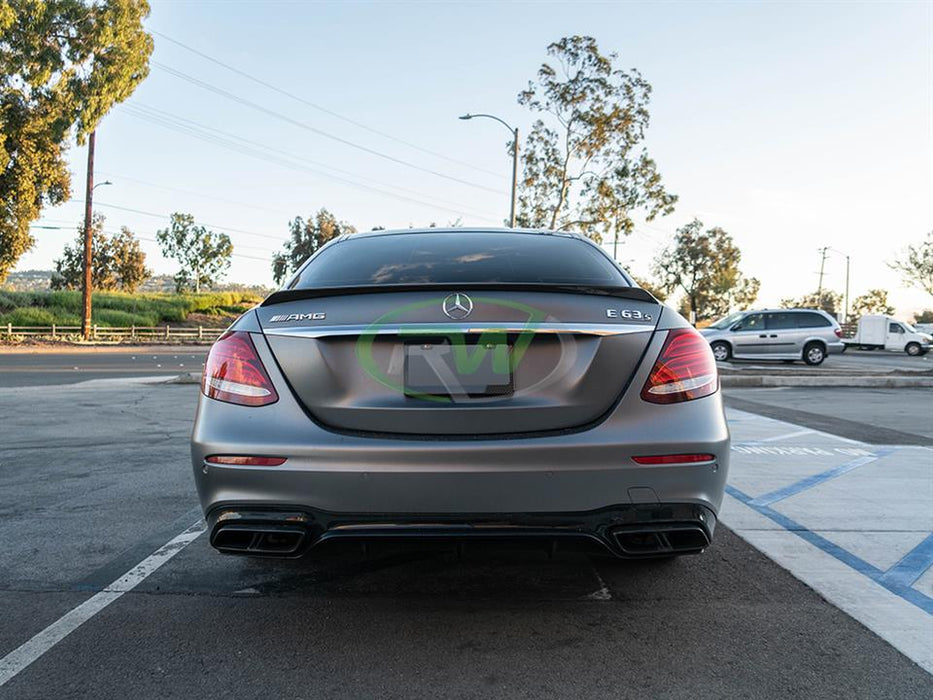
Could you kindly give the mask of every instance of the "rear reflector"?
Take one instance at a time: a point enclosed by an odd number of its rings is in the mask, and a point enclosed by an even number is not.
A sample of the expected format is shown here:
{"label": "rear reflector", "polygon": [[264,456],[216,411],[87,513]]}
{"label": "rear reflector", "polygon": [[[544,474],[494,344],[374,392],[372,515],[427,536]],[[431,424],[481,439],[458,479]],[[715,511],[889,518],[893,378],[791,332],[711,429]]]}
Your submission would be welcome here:
{"label": "rear reflector", "polygon": [[641,392],[641,398],[648,402],[664,404],[681,402],[708,396],[717,391],[719,382],[715,362],[708,342],[693,328],[670,330],[657,360]]}
{"label": "rear reflector", "polygon": [[230,403],[249,406],[262,406],[276,402],[279,398],[247,332],[227,332],[217,340],[211,348],[205,366],[202,384],[202,392],[210,398]]}
{"label": "rear reflector", "polygon": [[211,464],[232,465],[261,466],[278,466],[286,463],[286,458],[280,457],[247,456],[237,455],[212,455],[205,458],[206,462]]}
{"label": "rear reflector", "polygon": [[693,463],[713,461],[716,458],[711,454],[675,454],[671,455],[658,455],[638,456],[632,457],[633,461],[639,464],[646,465],[688,464]]}

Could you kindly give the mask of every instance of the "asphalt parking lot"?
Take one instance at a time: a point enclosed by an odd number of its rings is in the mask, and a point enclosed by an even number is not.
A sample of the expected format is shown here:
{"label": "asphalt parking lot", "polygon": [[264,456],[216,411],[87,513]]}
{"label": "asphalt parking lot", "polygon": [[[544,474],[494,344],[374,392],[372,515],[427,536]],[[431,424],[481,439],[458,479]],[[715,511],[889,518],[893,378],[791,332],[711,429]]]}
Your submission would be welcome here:
{"label": "asphalt parking lot", "polygon": [[[173,375],[201,370],[209,345],[169,345],[165,346],[140,346],[38,347],[4,348],[0,353],[0,387],[60,385],[105,378],[124,378]],[[801,362],[794,363],[737,361],[721,363],[721,367],[747,374],[792,372],[814,374],[829,372],[927,372],[933,370],[933,353],[918,357],[909,357],[903,353],[850,350],[843,354],[830,356],[820,367],[810,367]]]}
{"label": "asphalt parking lot", "polygon": [[[198,388],[188,385],[138,384],[119,377],[94,383],[0,388],[0,531],[6,544],[0,558],[0,696],[13,698],[158,696],[381,697],[627,697],[932,697],[933,676],[831,600],[834,593],[814,590],[723,525],[714,545],[703,555],[660,564],[612,562],[577,553],[469,551],[465,552],[341,551],[316,560],[269,562],[214,554],[201,534],[186,447]],[[738,412],[736,429],[762,431],[754,414]],[[902,393],[901,402],[923,404],[929,391]],[[768,529],[742,518],[742,537]],[[761,405],[775,404],[761,389],[753,400]],[[930,436],[910,426],[902,431],[923,440]],[[874,423],[868,411],[850,422]]]}

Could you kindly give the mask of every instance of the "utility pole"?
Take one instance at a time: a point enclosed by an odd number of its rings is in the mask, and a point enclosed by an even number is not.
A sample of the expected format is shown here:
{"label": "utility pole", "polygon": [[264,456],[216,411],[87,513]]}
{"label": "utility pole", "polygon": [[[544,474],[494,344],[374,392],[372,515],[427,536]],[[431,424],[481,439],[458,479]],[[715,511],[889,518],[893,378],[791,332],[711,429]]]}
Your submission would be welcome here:
{"label": "utility pole", "polygon": [[82,333],[84,340],[89,340],[92,327],[91,319],[92,307],[92,216],[93,212],[92,201],[94,185],[94,156],[96,131],[92,131],[88,140],[88,150],[86,184],[84,235],[84,265],[83,298]]}
{"label": "utility pole", "polygon": [[824,247],[820,249],[821,257],[817,301],[818,306],[822,308],[822,292],[825,262],[827,255],[828,247]]}

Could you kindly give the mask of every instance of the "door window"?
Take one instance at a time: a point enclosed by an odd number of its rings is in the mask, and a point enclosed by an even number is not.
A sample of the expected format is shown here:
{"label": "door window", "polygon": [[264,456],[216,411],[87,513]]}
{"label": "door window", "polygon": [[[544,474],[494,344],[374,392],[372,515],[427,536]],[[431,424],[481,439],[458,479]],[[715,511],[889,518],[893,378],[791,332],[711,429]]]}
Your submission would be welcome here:
{"label": "door window", "polygon": [[740,321],[736,330],[741,331],[749,331],[764,330],[765,325],[764,318],[764,314],[759,313],[755,314],[750,314]]}
{"label": "door window", "polygon": [[901,334],[905,332],[903,327],[896,323],[889,323],[889,333],[899,333]]}

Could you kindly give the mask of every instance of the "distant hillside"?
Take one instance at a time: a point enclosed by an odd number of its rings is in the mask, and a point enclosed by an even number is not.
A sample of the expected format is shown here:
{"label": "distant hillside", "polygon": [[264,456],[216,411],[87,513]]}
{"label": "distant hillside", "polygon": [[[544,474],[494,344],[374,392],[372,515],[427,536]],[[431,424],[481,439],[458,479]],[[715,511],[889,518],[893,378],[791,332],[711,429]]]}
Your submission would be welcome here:
{"label": "distant hillside", "polygon": [[50,289],[50,281],[53,270],[27,270],[25,271],[14,271],[9,274],[6,281],[0,287],[0,289],[6,289],[12,291],[46,291]]}
{"label": "distant hillside", "polygon": [[[246,292],[213,292],[198,294],[181,294],[100,292],[94,294],[92,318],[94,323],[103,327],[158,326],[162,324],[222,327],[263,299],[262,295]],[[0,327],[9,324],[16,326],[78,326],[81,322],[82,296],[80,291],[12,291],[0,290]]]}
{"label": "distant hillside", "polygon": [[[4,284],[0,285],[0,289],[11,291],[49,291],[53,270],[27,270],[11,272]],[[147,280],[141,287],[139,291],[145,293],[174,293],[174,279],[168,275],[157,275]],[[242,292],[264,297],[271,293],[274,289],[259,285],[246,286],[232,283],[219,285],[212,291],[219,292]]]}

